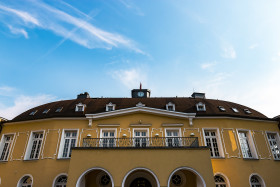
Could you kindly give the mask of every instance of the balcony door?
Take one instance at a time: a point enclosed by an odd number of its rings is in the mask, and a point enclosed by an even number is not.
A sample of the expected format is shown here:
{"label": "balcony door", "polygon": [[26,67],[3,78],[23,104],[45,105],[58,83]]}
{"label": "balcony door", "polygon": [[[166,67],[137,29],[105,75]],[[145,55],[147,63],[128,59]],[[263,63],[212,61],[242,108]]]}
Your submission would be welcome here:
{"label": "balcony door", "polygon": [[134,146],[137,147],[147,147],[148,145],[148,130],[146,129],[136,129],[138,130],[134,130]]}
{"label": "balcony door", "polygon": [[115,147],[116,143],[115,138],[115,134],[116,134],[115,130],[102,130],[102,134],[101,145],[103,147]]}
{"label": "balcony door", "polygon": [[180,133],[179,129],[166,129],[166,145],[169,147],[177,147],[181,145],[180,140]]}

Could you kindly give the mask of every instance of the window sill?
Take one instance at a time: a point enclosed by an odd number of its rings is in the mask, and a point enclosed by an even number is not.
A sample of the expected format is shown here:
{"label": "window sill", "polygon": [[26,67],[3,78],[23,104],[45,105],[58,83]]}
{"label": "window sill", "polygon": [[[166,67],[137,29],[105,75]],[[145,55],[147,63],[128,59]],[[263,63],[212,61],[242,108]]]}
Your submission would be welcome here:
{"label": "window sill", "polygon": [[211,159],[225,159],[225,157],[211,157]]}
{"label": "window sill", "polygon": [[70,160],[71,158],[72,157],[69,157],[65,158],[57,158],[57,160]]}
{"label": "window sill", "polygon": [[22,161],[38,161],[40,159],[25,159]]}
{"label": "window sill", "polygon": [[243,158],[243,160],[260,160],[257,158]]}

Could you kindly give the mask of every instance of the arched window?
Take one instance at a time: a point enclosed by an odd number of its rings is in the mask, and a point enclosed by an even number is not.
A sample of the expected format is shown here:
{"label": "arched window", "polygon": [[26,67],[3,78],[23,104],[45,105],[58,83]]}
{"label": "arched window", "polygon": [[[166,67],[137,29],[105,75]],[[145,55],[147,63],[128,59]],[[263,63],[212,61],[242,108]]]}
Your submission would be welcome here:
{"label": "arched window", "polygon": [[227,186],[226,182],[222,176],[218,175],[214,176],[214,178],[216,187],[227,187]]}
{"label": "arched window", "polygon": [[262,183],[261,185],[261,180],[258,176],[254,175],[250,178],[251,187],[263,187]]}
{"label": "arched window", "polygon": [[19,187],[32,187],[32,178],[30,176],[26,176],[24,177],[20,180]]}
{"label": "arched window", "polygon": [[66,175],[62,175],[58,177],[56,178],[58,179],[56,179],[54,187],[66,187],[67,181],[67,176]]}

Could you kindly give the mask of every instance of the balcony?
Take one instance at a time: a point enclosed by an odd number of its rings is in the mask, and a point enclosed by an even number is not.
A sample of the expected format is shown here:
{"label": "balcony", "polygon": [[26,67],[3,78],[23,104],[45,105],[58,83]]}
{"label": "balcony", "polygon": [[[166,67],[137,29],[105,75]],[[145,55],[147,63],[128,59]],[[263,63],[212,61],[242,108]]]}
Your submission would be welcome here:
{"label": "balcony", "polygon": [[150,138],[146,137],[142,138],[84,138],[83,141],[82,147],[103,148],[156,148],[177,148],[181,147],[186,148],[198,148],[199,146],[198,138],[196,137],[156,137]]}

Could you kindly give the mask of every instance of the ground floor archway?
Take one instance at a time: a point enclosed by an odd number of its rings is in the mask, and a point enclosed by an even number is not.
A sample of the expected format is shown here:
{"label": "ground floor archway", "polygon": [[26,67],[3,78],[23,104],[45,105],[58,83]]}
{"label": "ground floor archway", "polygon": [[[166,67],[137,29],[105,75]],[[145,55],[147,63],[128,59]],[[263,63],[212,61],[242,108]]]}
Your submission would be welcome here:
{"label": "ground floor archway", "polygon": [[114,182],[112,177],[110,173],[109,172],[102,168],[91,168],[84,172],[79,178],[77,182],[76,187],[101,187],[99,186],[106,187],[114,187]]}
{"label": "ground floor archway", "polygon": [[195,170],[191,168],[185,167],[180,167],[182,168],[177,168],[177,169],[173,171],[169,177],[168,182],[168,187],[206,187],[205,181],[204,180],[200,174]]}
{"label": "ground floor archway", "polygon": [[156,175],[150,170],[146,168],[135,168],[127,173],[123,180],[122,187],[160,187],[160,185]]}

